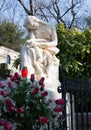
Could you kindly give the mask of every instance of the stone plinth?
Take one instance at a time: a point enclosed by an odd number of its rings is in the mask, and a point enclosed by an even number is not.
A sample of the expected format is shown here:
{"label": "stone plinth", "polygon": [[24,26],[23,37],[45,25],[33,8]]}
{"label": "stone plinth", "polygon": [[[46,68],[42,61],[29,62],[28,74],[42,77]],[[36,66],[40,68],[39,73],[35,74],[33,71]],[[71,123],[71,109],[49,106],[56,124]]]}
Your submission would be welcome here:
{"label": "stone plinth", "polygon": [[57,92],[58,85],[59,86],[62,84],[57,85],[59,84],[51,84],[45,83],[45,90],[49,91],[48,92],[48,98],[58,99],[61,98],[61,94]]}

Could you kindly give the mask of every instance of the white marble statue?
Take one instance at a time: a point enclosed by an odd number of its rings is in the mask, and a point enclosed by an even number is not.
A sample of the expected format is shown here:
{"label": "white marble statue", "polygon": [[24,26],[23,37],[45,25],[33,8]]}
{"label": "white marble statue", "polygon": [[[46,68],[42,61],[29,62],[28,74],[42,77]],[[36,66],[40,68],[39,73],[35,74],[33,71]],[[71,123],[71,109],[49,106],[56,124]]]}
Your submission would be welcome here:
{"label": "white marble statue", "polygon": [[45,77],[46,81],[48,80],[48,83],[50,80],[50,84],[52,81],[56,83],[59,82],[58,79],[58,73],[59,61],[56,56],[56,55],[59,51],[60,50],[56,47],[57,45],[57,37],[56,30],[54,26],[47,23],[39,19],[34,16],[29,16],[25,22],[25,25],[24,25],[28,32],[30,37],[30,39],[26,41],[26,44],[22,47],[21,52],[21,67],[26,66],[27,66],[29,73],[29,78],[31,74],[35,74],[36,75],[36,79],[40,79],[42,76]]}

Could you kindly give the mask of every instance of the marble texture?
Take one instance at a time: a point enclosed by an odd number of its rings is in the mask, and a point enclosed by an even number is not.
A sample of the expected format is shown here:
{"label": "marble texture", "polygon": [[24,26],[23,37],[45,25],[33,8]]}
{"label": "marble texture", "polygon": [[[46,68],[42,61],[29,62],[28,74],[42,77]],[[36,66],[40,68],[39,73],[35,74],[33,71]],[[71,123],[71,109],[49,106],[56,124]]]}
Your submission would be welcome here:
{"label": "marble texture", "polygon": [[31,74],[35,74],[37,80],[38,78],[38,81],[41,77],[45,77],[45,79],[46,83],[51,84],[55,84],[56,86],[60,85],[59,79],[59,60],[56,56],[56,55],[59,51],[60,50],[56,47],[57,45],[57,35],[56,31],[55,26],[45,22],[39,19],[34,16],[29,16],[26,20],[24,25],[28,32],[30,38],[26,41],[25,45],[22,47],[21,52],[21,67],[22,69],[25,65],[27,67],[29,72],[28,76],[29,78]]}

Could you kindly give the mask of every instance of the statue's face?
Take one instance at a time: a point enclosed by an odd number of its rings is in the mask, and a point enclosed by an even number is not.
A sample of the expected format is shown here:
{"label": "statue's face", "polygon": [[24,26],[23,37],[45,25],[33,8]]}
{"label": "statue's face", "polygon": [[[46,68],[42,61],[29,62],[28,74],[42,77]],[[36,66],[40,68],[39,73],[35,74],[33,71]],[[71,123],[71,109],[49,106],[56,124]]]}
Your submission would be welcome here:
{"label": "statue's face", "polygon": [[34,16],[29,16],[27,20],[26,21],[24,26],[25,26],[27,30],[37,30],[39,28],[39,24],[37,18]]}

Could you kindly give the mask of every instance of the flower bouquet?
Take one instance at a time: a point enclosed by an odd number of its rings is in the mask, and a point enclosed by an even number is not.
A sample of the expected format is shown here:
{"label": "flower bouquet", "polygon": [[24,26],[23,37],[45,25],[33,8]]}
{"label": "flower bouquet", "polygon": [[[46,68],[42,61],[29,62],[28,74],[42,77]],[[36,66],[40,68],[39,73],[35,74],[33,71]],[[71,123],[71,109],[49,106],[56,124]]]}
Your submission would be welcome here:
{"label": "flower bouquet", "polygon": [[[63,110],[63,109],[62,105],[64,104],[64,100],[63,99],[59,99],[55,101],[45,98],[48,96],[48,92],[45,90],[44,79],[43,77],[38,81],[35,80],[35,77],[33,73],[30,77],[30,79],[24,78],[20,75],[18,73],[14,73],[16,74],[10,76],[10,78],[6,81],[3,82],[2,80],[0,83],[0,130],[30,130],[37,129],[37,130],[41,128],[41,126],[47,124],[53,117],[56,112],[62,112]],[[55,103],[55,105],[49,105],[53,103]]]}

